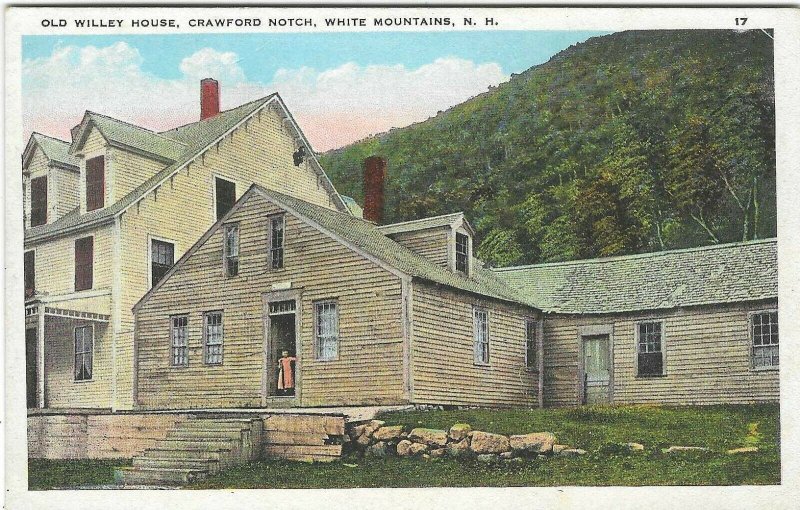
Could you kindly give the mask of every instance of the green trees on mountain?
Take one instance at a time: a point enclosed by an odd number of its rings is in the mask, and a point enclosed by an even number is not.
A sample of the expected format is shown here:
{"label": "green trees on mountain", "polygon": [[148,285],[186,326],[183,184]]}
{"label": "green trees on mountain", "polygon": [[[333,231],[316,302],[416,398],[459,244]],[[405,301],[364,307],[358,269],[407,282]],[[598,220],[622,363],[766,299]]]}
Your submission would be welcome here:
{"label": "green trees on mountain", "polygon": [[421,123],[390,132],[323,155],[322,162],[340,192],[363,202],[361,162],[369,155],[379,154],[389,158],[386,217],[391,222],[464,210],[478,232],[478,256],[496,266],[625,254],[768,237],[776,235],[774,98],[772,40],[769,33],[701,30],[626,32],[595,38],[570,48],[504,84]]}

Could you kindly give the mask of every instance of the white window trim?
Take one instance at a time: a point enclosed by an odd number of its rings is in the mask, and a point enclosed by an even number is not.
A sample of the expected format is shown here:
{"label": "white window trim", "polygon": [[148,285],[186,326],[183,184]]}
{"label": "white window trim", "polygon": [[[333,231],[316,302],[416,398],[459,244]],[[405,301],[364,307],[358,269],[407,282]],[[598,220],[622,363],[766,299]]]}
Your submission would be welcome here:
{"label": "white window trim", "polygon": [[[749,368],[751,372],[769,372],[778,371],[780,368],[780,361],[777,366],[759,367],[754,366],[753,350],[754,346],[753,325],[753,318],[755,315],[767,313],[778,313],[778,308],[769,308],[767,309],[761,309],[748,312],[747,318],[748,338],[748,356]],[[778,318],[778,326],[780,329],[780,318]],[[780,344],[779,342],[778,347],[780,353]]]}
{"label": "white window trim", "polygon": [[[169,367],[176,369],[183,369],[189,367],[189,344],[190,338],[189,331],[189,325],[190,313],[177,313],[169,316]],[[177,365],[173,363],[174,356],[173,349],[173,330],[174,332],[173,323],[173,318],[186,317],[187,321],[186,330],[186,360],[185,364]]]}
{"label": "white window trim", "polygon": [[[95,236],[93,233],[88,235],[83,235],[73,238],[71,243],[71,271],[72,269],[71,279],[72,293],[78,293],[87,292],[97,290],[95,268],[95,254],[97,250],[97,246]],[[92,285],[89,289],[77,290],[75,288],[76,266],[76,249],[75,247],[77,240],[92,237]]]}
{"label": "white window trim", "polygon": [[178,255],[178,243],[174,240],[148,234],[147,241],[147,277],[146,284],[148,289],[152,289],[152,242],[154,241],[169,243],[173,245],[173,266],[180,258]]}
{"label": "white window trim", "polygon": [[[90,323],[87,323],[78,325],[73,328],[72,345],[72,353],[73,369],[72,373],[73,377],[73,383],[81,384],[93,382],[95,373],[94,366],[95,356],[96,334],[94,324]],[[92,347],[91,354],[92,358],[91,375],[90,379],[82,379],[80,380],[76,378],[76,365],[75,365],[77,353],[76,354],[75,335],[77,329],[86,327],[91,328],[92,334]]]}
{"label": "white window trim", "polygon": [[[220,309],[216,310],[210,310],[202,313],[202,331],[203,353],[203,365],[208,367],[221,366],[224,364],[225,340],[225,330],[224,309]],[[207,356],[208,341],[207,334],[207,319],[208,315],[215,314],[220,313],[222,331],[221,335],[222,341],[219,345],[221,345],[220,360],[219,362],[209,362]]]}
{"label": "white window trim", "polygon": [[[281,271],[285,269],[286,261],[286,216],[285,212],[268,215],[267,218],[267,271]],[[279,216],[282,220],[283,244],[282,243],[283,257],[281,268],[272,268],[272,221]]]}
{"label": "white window trim", "polygon": [[[491,358],[491,339],[490,316],[488,308],[477,305],[473,305],[472,308],[473,330],[473,343],[472,341],[473,365],[481,367],[486,367],[490,366]],[[477,360],[475,347],[476,347],[478,329],[477,314],[479,311],[485,313],[486,317],[486,361]]]}
{"label": "white window trim", "polygon": [[[241,228],[239,222],[231,222],[222,224],[222,237],[223,249],[222,266],[223,276],[226,278],[237,278],[241,273]],[[237,256],[237,273],[234,275],[229,275],[227,261],[228,256],[227,235],[227,231],[229,227],[235,227],[238,229],[238,250],[239,254]]]}
{"label": "white window trim", "polygon": [[212,172],[211,175],[212,203],[211,220],[213,224],[223,218],[217,218],[217,178],[234,184],[234,204],[238,199],[239,186],[236,180],[222,174]]}
{"label": "white window trim", "polygon": [[[662,318],[652,318],[639,320],[634,322],[634,378],[639,379],[659,378],[668,376],[667,365],[667,334],[666,321]],[[648,324],[650,323],[660,323],[661,327],[661,334],[660,343],[662,362],[662,369],[661,374],[654,374],[640,375],[638,362],[640,331],[640,324]]]}
{"label": "white window trim", "polygon": [[[313,301],[313,326],[314,330],[313,339],[314,343],[313,348],[315,361],[324,362],[337,361],[340,356],[341,341],[340,314],[339,302],[337,298],[327,298]],[[318,328],[319,314],[318,305],[327,304],[331,303],[335,305],[336,315],[336,356],[327,358],[321,357],[319,346]]]}

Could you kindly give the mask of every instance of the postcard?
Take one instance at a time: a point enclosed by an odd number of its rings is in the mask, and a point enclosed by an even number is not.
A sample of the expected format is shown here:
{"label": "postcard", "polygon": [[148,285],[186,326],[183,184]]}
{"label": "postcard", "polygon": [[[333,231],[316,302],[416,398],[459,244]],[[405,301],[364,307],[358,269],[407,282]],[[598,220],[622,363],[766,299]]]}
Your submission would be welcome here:
{"label": "postcard", "polygon": [[796,398],[797,248],[798,16],[797,9],[644,9],[433,7],[275,7],[251,8],[10,7],[6,12],[6,497],[8,508],[172,508],[259,505],[294,509],[326,506],[415,508],[511,506],[570,508],[762,507],[790,508],[798,495]]}

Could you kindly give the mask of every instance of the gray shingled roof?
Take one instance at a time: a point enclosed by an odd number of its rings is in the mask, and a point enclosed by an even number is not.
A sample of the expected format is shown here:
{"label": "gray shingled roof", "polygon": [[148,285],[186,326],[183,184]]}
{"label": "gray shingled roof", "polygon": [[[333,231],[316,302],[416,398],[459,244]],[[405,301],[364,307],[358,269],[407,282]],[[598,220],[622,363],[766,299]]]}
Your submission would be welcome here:
{"label": "gray shingled roof", "polygon": [[47,158],[51,160],[77,169],[80,164],[79,159],[68,153],[70,142],[63,141],[49,136],[34,132],[32,136]]}
{"label": "gray shingled roof", "polygon": [[515,288],[541,309],[549,312],[590,314],[610,313],[772,299],[777,298],[778,282],[777,269],[777,239],[763,240],[626,256],[494,269],[497,275]]}
{"label": "gray shingled roof", "polygon": [[115,142],[156,156],[169,161],[176,161],[191,148],[178,140],[164,136],[148,129],[100,114],[93,112],[87,111],[86,116],[109,142]]}
{"label": "gray shingled roof", "polygon": [[[183,154],[171,164],[159,171],[118,201],[104,208],[80,215],[77,208],[54,222],[25,230],[25,241],[34,241],[52,235],[65,233],[90,226],[100,225],[111,221],[116,214],[138,201],[151,189],[193,158],[202,150],[278,94],[273,94],[220,113],[213,117],[160,133],[155,133],[142,128],[142,130],[155,136],[149,138],[138,131],[132,130],[128,132],[128,141],[133,139],[132,133],[136,132],[137,136],[142,135],[136,143],[159,140],[155,144],[160,144],[163,139],[183,148]],[[154,150],[153,146],[146,150]]]}
{"label": "gray shingled roof", "polygon": [[385,235],[378,227],[367,221],[258,186],[252,187],[268,198],[308,218],[339,237],[405,274],[439,284],[489,297],[533,306],[530,302],[505,283],[491,271],[483,268],[480,261],[474,260],[472,275],[468,277],[460,273],[453,272],[410,250]]}
{"label": "gray shingled roof", "polygon": [[440,227],[449,226],[463,217],[463,212],[455,213],[409,221],[385,225],[378,226],[379,230],[383,233],[387,235],[404,232]]}

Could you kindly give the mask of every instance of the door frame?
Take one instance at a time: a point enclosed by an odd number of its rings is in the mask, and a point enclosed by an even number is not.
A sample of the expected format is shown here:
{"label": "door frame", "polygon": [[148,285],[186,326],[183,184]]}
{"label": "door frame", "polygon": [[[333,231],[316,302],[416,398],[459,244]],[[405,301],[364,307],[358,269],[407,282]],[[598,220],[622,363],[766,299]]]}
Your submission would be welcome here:
{"label": "door frame", "polygon": [[[270,401],[278,401],[291,406],[299,405],[301,400],[302,378],[302,344],[301,340],[302,308],[302,290],[285,290],[262,293],[263,339],[262,351],[261,402],[262,407],[266,407]],[[271,323],[269,311],[270,302],[295,300],[295,356],[297,360],[295,364],[295,396],[277,396],[269,394],[271,369],[270,362],[270,335]]]}
{"label": "door frame", "polygon": [[577,379],[577,405],[583,405],[585,388],[584,387],[585,366],[584,365],[584,337],[604,336],[608,337],[609,367],[608,404],[614,404],[615,363],[614,346],[614,329],[613,325],[586,325],[577,327],[578,362]]}

